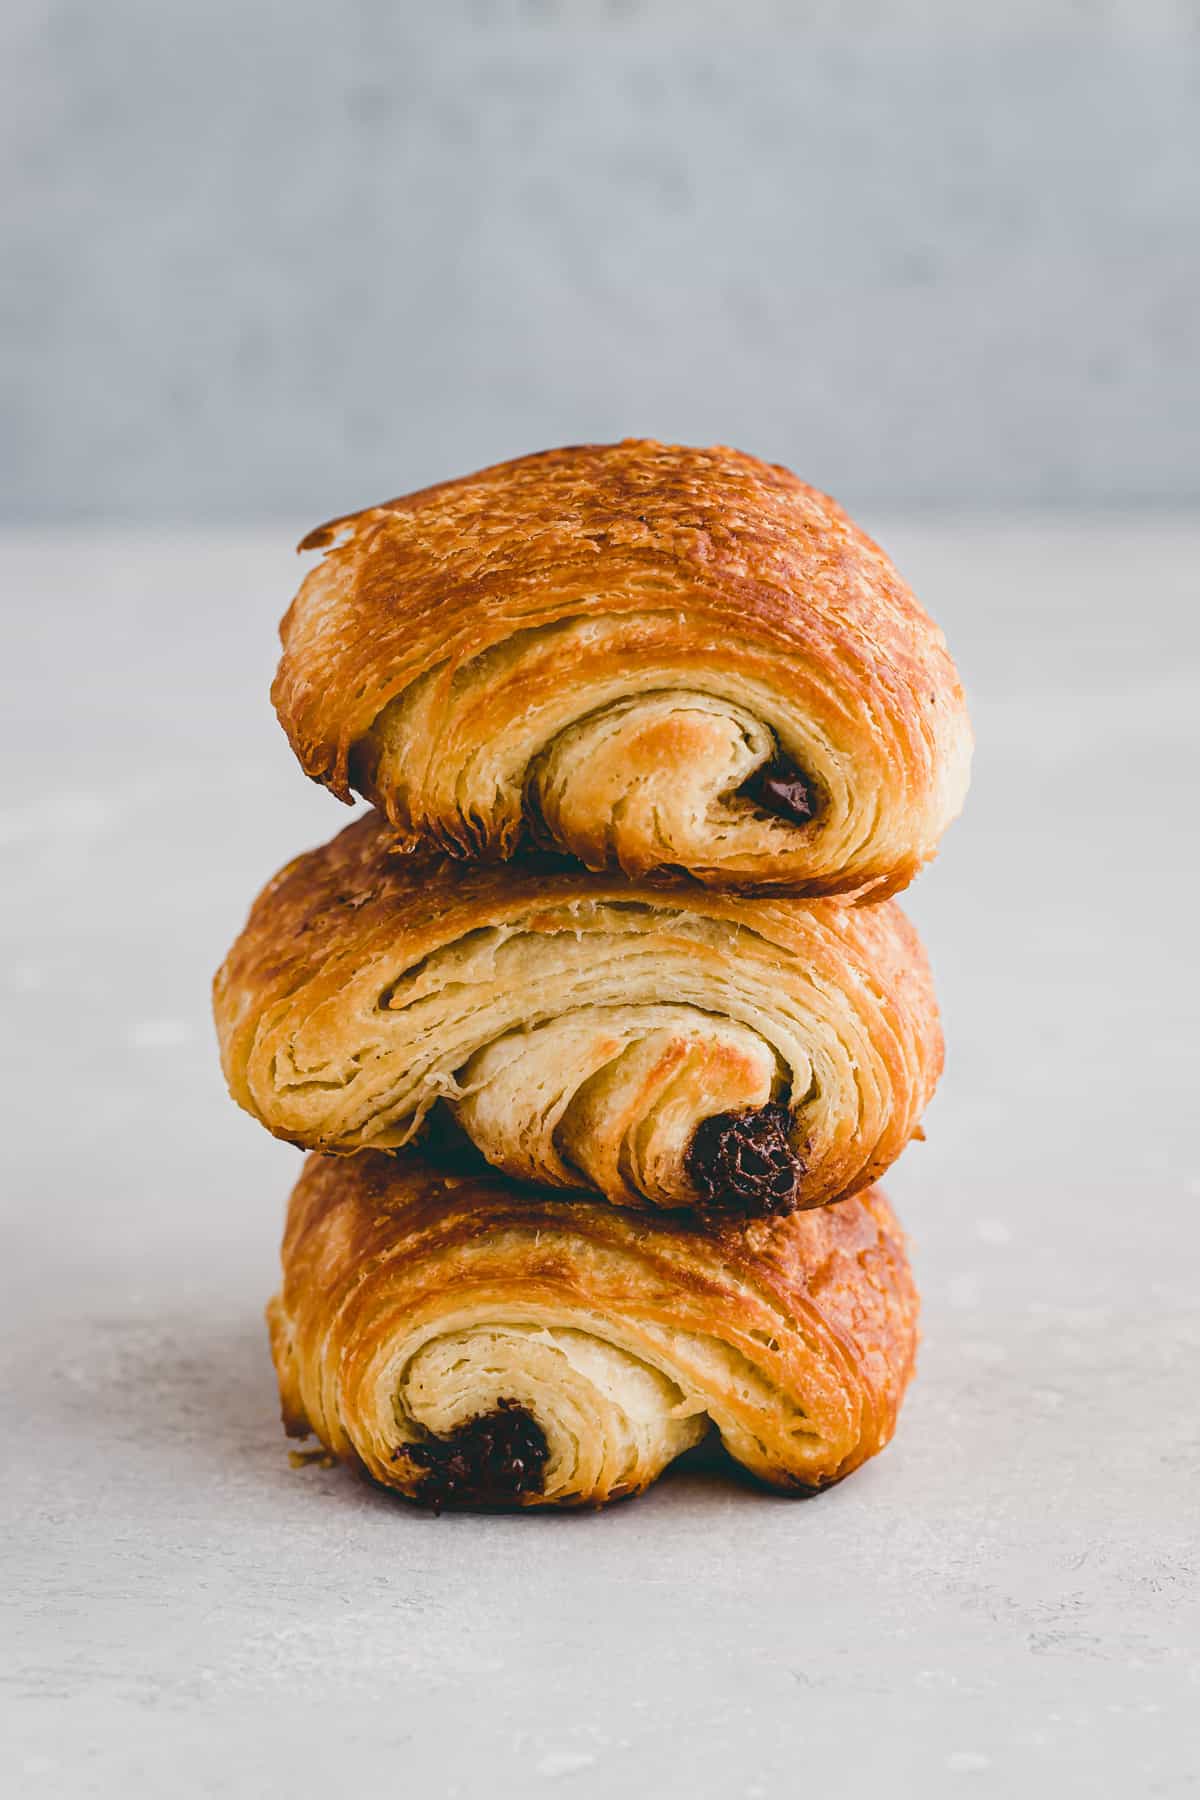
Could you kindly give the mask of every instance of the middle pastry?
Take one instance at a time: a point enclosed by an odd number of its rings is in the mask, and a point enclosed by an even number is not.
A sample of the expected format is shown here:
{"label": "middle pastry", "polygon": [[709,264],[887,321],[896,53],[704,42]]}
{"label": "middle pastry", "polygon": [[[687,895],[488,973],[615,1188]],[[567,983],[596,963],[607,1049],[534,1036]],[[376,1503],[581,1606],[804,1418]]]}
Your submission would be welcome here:
{"label": "middle pastry", "polygon": [[285,868],[266,886],[215,981],[215,1010],[225,1072],[234,1098],[277,1136],[325,1153],[397,1148],[420,1136],[434,1107],[446,1107],[489,1163],[515,1178],[597,1191],[616,1204],[769,1215],[824,1204],[870,1186],[912,1138],[941,1071],[943,1048],[929,966],[915,931],[894,902],[861,908],[830,901],[735,896],[690,885],[650,886],[541,856],[475,867],[397,851],[389,825],[374,812]]}

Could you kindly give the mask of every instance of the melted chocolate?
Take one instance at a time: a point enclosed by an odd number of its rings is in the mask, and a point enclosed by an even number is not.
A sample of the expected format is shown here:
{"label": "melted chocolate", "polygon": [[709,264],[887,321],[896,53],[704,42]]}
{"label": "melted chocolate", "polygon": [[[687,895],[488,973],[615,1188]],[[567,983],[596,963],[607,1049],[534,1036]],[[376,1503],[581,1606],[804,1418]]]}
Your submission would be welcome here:
{"label": "melted chocolate", "polygon": [[740,792],[767,812],[790,822],[805,823],[815,818],[819,809],[819,797],[815,783],[796,765],[781,753],[753,773]]}
{"label": "melted chocolate", "polygon": [[796,1209],[805,1164],[790,1143],[791,1118],[787,1108],[775,1102],[764,1106],[712,1115],[698,1126],[688,1154],[688,1173],[700,1192],[703,1205],[712,1211],[750,1216],[786,1215]]}
{"label": "melted chocolate", "polygon": [[439,1515],[445,1506],[501,1506],[540,1488],[549,1451],[545,1435],[533,1415],[513,1399],[500,1399],[495,1410],[471,1420],[446,1438],[433,1438],[399,1447],[393,1454],[393,1461],[402,1456],[424,1471],[416,1495]]}

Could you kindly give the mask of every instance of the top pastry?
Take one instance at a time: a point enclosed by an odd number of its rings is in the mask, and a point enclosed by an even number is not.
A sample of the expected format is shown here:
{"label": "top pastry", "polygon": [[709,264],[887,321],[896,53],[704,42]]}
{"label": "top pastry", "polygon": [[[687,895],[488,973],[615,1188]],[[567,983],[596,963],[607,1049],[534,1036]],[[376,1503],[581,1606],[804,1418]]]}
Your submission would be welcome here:
{"label": "top pastry", "polygon": [[863,894],[875,899],[903,888],[928,858],[965,797],[972,739],[960,682],[942,636],[882,553],[833,501],[782,469],[726,448],[701,450],[638,441],[546,451],[397,499],[318,528],[300,546],[327,552],[306,578],[281,627],[283,650],[272,699],[304,770],[346,801],[357,792],[382,809],[403,842],[430,841],[458,857],[509,857],[524,840],[565,851],[593,870],[620,868],[634,878],[681,870],[712,886],[802,894]]}

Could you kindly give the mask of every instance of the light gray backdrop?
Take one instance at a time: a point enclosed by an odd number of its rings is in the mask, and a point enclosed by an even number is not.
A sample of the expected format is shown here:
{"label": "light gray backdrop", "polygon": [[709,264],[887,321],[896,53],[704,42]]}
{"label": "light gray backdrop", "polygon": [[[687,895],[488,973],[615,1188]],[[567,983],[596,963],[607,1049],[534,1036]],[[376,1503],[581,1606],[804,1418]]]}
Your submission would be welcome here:
{"label": "light gray backdrop", "polygon": [[0,366],[4,405],[0,506],[9,518],[213,518],[293,512],[303,521],[543,443],[636,433],[734,442],[791,463],[852,503],[1117,507],[1194,501],[1200,488],[1197,172],[1200,164],[1200,14],[1193,0],[1017,0],[1000,11],[964,0],[809,5],[761,0],[542,0],[537,4],[387,0],[7,0],[0,29],[4,302]]}
{"label": "light gray backdrop", "polygon": [[[464,0],[0,0],[2,506],[21,526],[0,533],[0,979],[0,1614],[0,1793],[35,1800],[254,1800],[312,1793],[720,1800],[1119,1796],[1197,1800],[1200,1174],[1194,1118],[1200,621],[1197,519],[1091,515],[1198,498],[1200,41],[1194,7],[987,0],[468,7]],[[888,1455],[811,1506],[681,1471],[636,1505],[574,1520],[427,1518],[332,1470],[289,1468],[260,1312],[275,1283],[282,1200],[300,1161],[225,1099],[207,986],[261,881],[347,814],[299,775],[267,702],[277,621],[300,573],[289,544],[320,515],[547,442],[640,432],[739,443],[791,462],[860,510],[949,635],[980,740],[969,807],[908,904],[934,960],[950,1055],[928,1133],[889,1176],[925,1297],[920,1375]],[[996,509],[987,519],[914,518],[912,505]]]}

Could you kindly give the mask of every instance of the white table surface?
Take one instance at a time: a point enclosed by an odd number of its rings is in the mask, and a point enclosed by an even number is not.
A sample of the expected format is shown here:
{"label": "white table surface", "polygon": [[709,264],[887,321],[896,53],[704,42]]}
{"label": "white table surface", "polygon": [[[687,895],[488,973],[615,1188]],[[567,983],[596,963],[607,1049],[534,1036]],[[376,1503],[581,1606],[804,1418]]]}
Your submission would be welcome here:
{"label": "white table surface", "polygon": [[276,618],[298,574],[287,530],[232,536],[7,536],[0,550],[5,613],[2,937],[5,1245],[0,1333],[5,1372],[0,1528],[5,1792],[32,1796],[370,1794],[752,1797],[794,1794],[1194,1794],[1200,1757],[1200,1367],[1196,991],[1200,528],[1165,521],[951,524],[871,521],[949,633],[971,691],[980,747],[969,811],[909,898],[939,975],[951,1056],[928,1130],[887,1184],[913,1234],[926,1307],[921,1370],[891,1450],[817,1501],[782,1501],[695,1471],[666,1477],[645,1499],[595,1516],[431,1519],[330,1470],[289,1468],[262,1325],[285,1193],[300,1163],[225,1100],[208,1015],[207,982],[259,884],[282,860],[344,824],[345,811],[299,776],[267,704]]}

